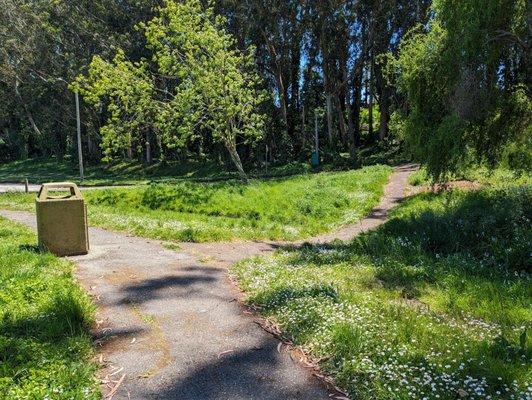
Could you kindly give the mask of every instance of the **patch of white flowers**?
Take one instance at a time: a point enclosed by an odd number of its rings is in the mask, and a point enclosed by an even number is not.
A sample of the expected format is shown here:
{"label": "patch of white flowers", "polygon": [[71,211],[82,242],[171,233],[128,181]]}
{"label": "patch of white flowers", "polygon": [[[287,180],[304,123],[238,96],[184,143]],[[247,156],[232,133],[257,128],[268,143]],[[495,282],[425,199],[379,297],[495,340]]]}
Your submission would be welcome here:
{"label": "patch of white flowers", "polygon": [[[306,350],[318,358],[329,358],[323,364],[324,369],[338,379],[339,383],[348,388],[356,398],[366,399],[488,399],[532,400],[532,388],[530,384],[492,376],[482,376],[483,372],[493,374],[488,357],[477,349],[481,342],[492,343],[501,333],[501,326],[472,318],[457,319],[432,312],[424,308],[414,309],[409,305],[376,298],[367,292],[355,293],[355,300],[341,301],[332,286],[319,283],[319,275],[312,283],[304,273],[299,274],[295,265],[290,266],[290,276],[286,271],[286,262],[291,255],[284,253],[275,258],[250,260],[238,268],[237,273],[247,291],[256,296],[267,314],[275,317],[277,321],[297,341],[300,337]],[[316,250],[320,257],[339,257],[338,251],[323,247]],[[521,366],[532,366],[532,359],[521,356]],[[526,327],[515,327],[516,332],[522,331]],[[397,243],[402,246],[411,243]]]}

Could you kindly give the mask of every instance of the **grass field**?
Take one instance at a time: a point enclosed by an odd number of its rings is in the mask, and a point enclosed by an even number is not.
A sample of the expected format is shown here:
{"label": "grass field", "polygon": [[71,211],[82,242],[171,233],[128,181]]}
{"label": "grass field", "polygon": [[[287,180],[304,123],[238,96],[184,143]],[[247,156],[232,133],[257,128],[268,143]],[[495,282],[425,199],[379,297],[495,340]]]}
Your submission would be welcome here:
{"label": "grass field", "polygon": [[[40,184],[45,182],[58,181],[73,181],[79,185],[90,186],[135,185],[143,185],[154,182],[171,184],[184,181],[207,182],[238,180],[238,174],[229,166],[211,160],[195,161],[191,160],[182,162],[172,161],[165,163],[156,162],[150,166],[134,161],[124,161],[104,166],[89,166],[85,168],[83,182],[79,178],[79,170],[77,164],[68,159],[62,161],[52,158],[37,158],[4,163],[0,163],[0,182],[7,182],[12,183],[23,182],[27,178],[30,183]],[[310,173],[312,169],[308,162],[294,162],[287,164],[256,168],[252,168],[248,171],[251,178],[274,178],[291,176]],[[349,164],[348,158],[342,158],[338,165],[325,164],[318,169],[323,172],[350,169],[354,167]],[[368,165],[377,164],[368,159]]]}
{"label": "grass field", "polygon": [[530,399],[532,395],[532,308],[531,251],[532,187],[508,187],[501,189],[487,189],[476,192],[448,192],[420,194],[404,202],[394,211],[392,219],[378,230],[361,236],[350,243],[341,243],[281,252],[272,258],[256,258],[238,264],[233,271],[247,297],[248,303],[258,308],[260,313],[275,320],[286,335],[318,360],[323,370],[332,375],[353,399]]}
{"label": "grass field", "polygon": [[[470,168],[449,176],[449,181],[454,181],[463,180],[475,182],[485,186],[498,187],[521,185],[528,185],[532,184],[532,175],[529,173],[518,173],[502,167],[491,169],[479,166]],[[426,185],[430,185],[432,182],[425,169],[423,167],[409,176],[409,184],[415,186]]]}
{"label": "grass field", "polygon": [[92,320],[93,308],[87,296],[74,282],[71,263],[57,258],[49,254],[41,254],[35,249],[36,237],[30,230],[0,218],[0,399],[100,399],[99,386],[94,378],[95,366],[91,361],[92,354],[91,341],[87,334],[87,329]]}
{"label": "grass field", "polygon": [[[202,182],[215,182],[233,180],[238,180],[238,175],[231,163],[227,164],[204,157],[180,161],[172,160],[165,162],[155,161],[152,165],[147,165],[135,160],[115,162],[109,165],[85,166],[85,178],[82,182],[79,178],[79,171],[76,159],[67,157],[61,161],[55,158],[38,158],[6,162],[0,162],[0,183],[22,183],[27,178],[31,183],[39,184],[52,181],[70,181],[87,186],[140,185],[152,183],[172,184],[185,181]],[[306,174],[313,172],[330,172],[351,170],[358,167],[382,164],[394,165],[409,161],[402,154],[401,150],[397,143],[388,143],[365,147],[358,152],[354,160],[346,153],[330,155],[325,153],[324,158],[329,161],[322,162],[318,168],[311,168],[310,161],[299,160],[286,163],[247,165],[246,170],[251,178],[258,179],[278,178]]]}
{"label": "grass field", "polygon": [[[373,166],[351,171],[300,175],[283,179],[254,181],[248,186],[235,181],[214,183],[178,182],[171,184],[160,184],[141,187],[86,191],[83,195],[87,198],[90,224],[146,237],[172,241],[221,241],[237,239],[283,239],[290,240],[312,236],[358,220],[365,215],[378,203],[393,168],[383,166]],[[0,195],[0,208],[33,210],[34,195],[14,194]]]}
{"label": "grass field", "polygon": [[29,159],[0,164],[0,182],[22,182],[27,178],[29,182],[39,184],[52,181],[70,181],[87,186],[120,185],[146,184],[152,181],[158,181],[163,182],[185,180],[216,180],[233,179],[237,177],[236,173],[227,172],[218,165],[212,162],[194,162],[161,164],[157,163],[147,166],[137,162],[124,162],[116,163],[107,167],[99,166],[85,168],[85,178],[82,182],[79,178],[79,170],[77,165],[69,160],[59,161],[55,159],[42,159]]}

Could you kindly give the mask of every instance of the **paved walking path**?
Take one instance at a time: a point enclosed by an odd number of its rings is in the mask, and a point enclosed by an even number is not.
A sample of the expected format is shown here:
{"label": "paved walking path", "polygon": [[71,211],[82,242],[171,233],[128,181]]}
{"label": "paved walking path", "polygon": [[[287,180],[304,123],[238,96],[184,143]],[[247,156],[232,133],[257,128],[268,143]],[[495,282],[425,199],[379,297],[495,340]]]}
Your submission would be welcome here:
{"label": "paved walking path", "polygon": [[[238,290],[228,281],[227,268],[234,262],[253,255],[269,253],[286,243],[258,242],[196,244],[183,244],[180,252],[168,251],[158,241],[129,236],[96,228],[90,228],[91,250],[89,255],[71,258],[78,266],[76,276],[94,298],[98,308],[95,332],[98,353],[103,366],[101,376],[106,384],[103,390],[108,396],[117,387],[113,399],[240,400],[296,400],[330,399],[329,392],[323,383],[314,377],[311,370],[302,366],[292,352],[258,326],[253,316],[240,305]],[[397,168],[385,189],[385,193],[378,207],[360,223],[345,227],[334,233],[316,238],[307,242],[322,243],[335,239],[345,239],[383,223],[389,211],[403,196],[408,176],[414,167],[409,165]],[[0,211],[1,215],[35,228],[35,216],[29,213],[8,211]]]}

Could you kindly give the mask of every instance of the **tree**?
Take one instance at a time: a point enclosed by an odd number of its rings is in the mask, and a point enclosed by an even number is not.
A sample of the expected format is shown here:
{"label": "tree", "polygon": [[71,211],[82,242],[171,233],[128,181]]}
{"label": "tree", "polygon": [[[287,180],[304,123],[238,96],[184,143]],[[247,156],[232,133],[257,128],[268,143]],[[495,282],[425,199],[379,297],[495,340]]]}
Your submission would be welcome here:
{"label": "tree", "polygon": [[99,108],[105,103],[110,114],[105,125],[101,127],[102,147],[108,162],[123,151],[127,152],[128,158],[132,158],[134,144],[149,146],[148,133],[152,130],[157,130],[156,117],[159,111],[157,102],[155,98],[155,89],[146,63],[134,63],[127,60],[123,51],[119,50],[112,62],[107,62],[98,56],[94,57],[89,67],[87,76],[81,75],[71,87],[82,94],[87,101]]}
{"label": "tree", "polygon": [[[101,54],[107,57],[114,53],[113,47],[119,43],[129,54],[138,53],[140,33],[133,29],[134,24],[150,15],[150,10],[159,0],[138,0],[134,2],[118,0],[88,0],[66,1],[30,0],[0,0],[0,87],[0,107],[9,106],[9,118],[0,118],[0,132],[15,139],[10,141],[14,146],[23,147],[25,151],[13,151],[13,154],[28,154],[32,156],[62,156],[76,150],[73,139],[76,129],[73,95],[67,86],[90,61],[94,54]],[[87,141],[89,153],[96,153],[99,136],[96,128],[102,115],[82,109],[84,134]],[[91,154],[93,159],[99,159],[97,154]]]}
{"label": "tree", "polygon": [[443,179],[447,173],[455,171],[472,155],[476,162],[486,161],[494,166],[502,157],[506,148],[513,143],[519,143],[530,153],[530,125],[532,113],[532,105],[527,84],[529,41],[529,31],[527,25],[527,8],[525,0],[498,0],[461,2],[452,0],[439,0],[433,3],[433,17],[428,27],[418,26],[401,45],[399,55],[394,63],[398,87],[408,100],[409,110],[405,123],[405,136],[416,159],[426,165],[434,179]]}
{"label": "tree", "polygon": [[[208,134],[226,148],[242,180],[248,181],[237,148],[238,140],[251,141],[261,136],[264,117],[257,111],[265,96],[259,89],[260,81],[254,70],[253,53],[237,50],[234,38],[224,30],[226,19],[215,15],[211,7],[204,8],[199,0],[188,0],[181,2],[167,0],[158,15],[146,24],[140,24],[146,35],[148,49],[152,52],[153,72],[147,60],[134,63],[127,60],[120,50],[111,64],[98,57],[93,59],[87,76],[79,76],[76,87],[95,105],[104,100],[111,115],[102,129],[103,145],[109,155],[124,146],[131,146],[131,134],[155,130],[169,146],[186,143],[189,139],[202,134]],[[156,87],[159,80],[163,87]]]}
{"label": "tree", "polygon": [[[185,106],[175,99],[178,90],[185,90],[185,80],[174,71],[164,72],[156,53],[179,57],[186,53],[174,37],[188,20],[176,21],[175,16],[162,13],[160,7],[170,8],[164,0],[83,0],[75,1],[23,0],[0,0],[0,134],[9,157],[62,155],[75,152],[75,119],[72,96],[67,84],[84,71],[95,79],[98,73],[135,81],[152,88],[141,100],[140,93],[115,81],[109,89],[113,95],[90,100],[99,107],[82,103],[83,137],[90,162],[100,162],[102,148],[107,158],[152,159],[151,152],[160,160],[207,156],[213,160],[229,150],[236,165],[250,164],[264,158],[264,148],[276,162],[307,158],[313,149],[314,114],[324,115],[319,133],[328,149],[323,153],[332,158],[348,150],[354,160],[360,146],[372,144],[376,138],[362,131],[379,127],[381,138],[387,137],[388,119],[404,101],[404,92],[398,95],[395,85],[384,76],[388,60],[380,55],[389,52],[396,53],[405,32],[416,22],[426,23],[428,0],[333,0],[329,1],[269,0],[201,0],[201,4],[212,4],[206,9],[196,4],[186,12],[198,12],[202,17],[194,21],[204,25],[194,27],[197,33],[182,36],[196,42],[203,50],[191,49],[207,58],[192,55],[182,67],[198,72],[186,78],[196,82],[180,95],[188,96],[188,104],[212,114],[213,109],[194,90],[205,84],[203,94],[216,87],[216,94],[226,90],[228,99],[236,84],[237,99],[250,88],[255,103],[254,114],[261,117],[257,127],[265,126],[262,146],[239,127],[252,121],[236,118],[235,141],[224,141],[219,134],[220,126],[215,129],[204,124],[205,118],[184,120],[181,115],[188,113]],[[240,86],[236,78],[225,89],[221,84],[220,74],[211,74],[214,68],[234,69],[236,55],[239,72],[247,83]],[[150,108],[141,113],[109,108],[111,99],[117,105],[122,95],[137,107],[151,99]],[[156,14],[159,19],[157,29],[168,37],[153,37],[153,43],[147,43],[147,32],[157,30],[150,23]],[[222,50],[212,47],[212,27],[222,44]],[[96,53],[100,56],[99,65],[87,66]],[[219,64],[221,51],[227,54],[225,66]],[[118,49],[124,50],[122,59],[115,58]],[[268,100],[261,102],[263,90],[268,93]],[[366,116],[376,124],[361,121]],[[118,135],[113,145],[110,140],[113,134]],[[115,66],[117,71],[104,71]],[[210,33],[200,34],[199,28]]]}

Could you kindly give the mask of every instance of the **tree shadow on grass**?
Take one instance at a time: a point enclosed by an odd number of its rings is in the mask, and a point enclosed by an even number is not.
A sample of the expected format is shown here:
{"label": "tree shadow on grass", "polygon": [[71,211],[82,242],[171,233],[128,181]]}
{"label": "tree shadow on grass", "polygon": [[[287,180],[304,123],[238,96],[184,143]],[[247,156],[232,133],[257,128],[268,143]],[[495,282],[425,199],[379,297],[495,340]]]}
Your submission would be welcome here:
{"label": "tree shadow on grass", "polygon": [[[375,231],[362,234],[349,242],[337,242],[326,245],[304,245],[289,258],[290,263],[297,266],[310,264],[322,266],[365,259],[376,266],[378,278],[391,286],[420,283],[433,283],[436,272],[443,269],[450,273],[495,279],[508,279],[508,271],[530,271],[530,248],[531,230],[528,222],[532,219],[532,190],[528,189],[489,190],[463,193],[420,194],[408,200],[406,206],[412,208],[412,213],[393,218]],[[463,259],[463,263],[457,262],[452,257]]]}
{"label": "tree shadow on grass", "polygon": [[[423,290],[432,285],[446,313],[441,320],[442,331],[435,329],[429,333],[435,346],[443,352],[448,348],[455,350],[452,362],[464,367],[456,373],[465,381],[468,375],[487,378],[493,396],[524,376],[521,364],[523,355],[528,359],[532,350],[522,330],[507,332],[503,327],[508,326],[511,330],[522,323],[530,303],[530,288],[526,257],[530,250],[530,224],[526,222],[532,219],[531,189],[506,189],[464,193],[423,194],[406,201],[393,219],[375,231],[363,234],[349,242],[338,242],[327,245],[308,245],[292,249],[291,253],[281,260],[276,268],[286,268],[279,274],[287,283],[274,280],[270,291],[262,290],[251,301],[259,304],[269,314],[284,313],[287,305],[292,308],[286,333],[297,335],[297,342],[305,343],[306,337],[323,328],[327,321],[316,320],[326,307],[301,307],[316,300],[315,291],[303,288],[300,278],[291,286],[290,275],[307,268],[309,288],[316,282],[337,288],[340,299],[350,302],[351,274],[356,275],[358,266],[364,267],[382,287],[402,291],[405,298],[416,297]],[[464,309],[467,315],[497,323],[503,328],[500,337],[470,340],[463,335],[467,348],[462,349],[463,342],[454,343],[445,332],[455,326],[449,313],[461,318]],[[339,365],[358,356],[358,347],[350,344],[348,337],[356,336],[357,325],[349,323],[334,342],[333,356],[328,362]],[[413,329],[418,314],[413,302],[403,302],[398,297],[398,302],[391,301],[389,305],[394,314],[392,328],[402,327],[406,340]],[[375,382],[375,376],[344,373],[345,382],[339,382],[350,389],[352,394],[367,390],[358,386],[356,382]],[[401,364],[428,367],[427,353],[413,351],[401,355]],[[320,274],[314,281],[310,271],[328,268],[335,269],[331,274]],[[434,365],[434,376],[446,377],[446,368]],[[394,384],[400,390],[399,383],[382,381],[374,385]],[[457,335],[462,335],[459,325],[456,329]],[[329,326],[334,333],[337,326]],[[454,297],[459,304],[454,308]],[[328,301],[329,297],[318,298]]]}
{"label": "tree shadow on grass", "polygon": [[55,292],[47,307],[36,311],[28,316],[21,317],[8,311],[4,313],[0,322],[0,334],[9,335],[15,337],[30,337],[45,341],[52,341],[61,340],[70,336],[81,335],[85,334],[92,323],[85,298],[79,298],[79,292],[72,290],[68,290],[64,292]]}
{"label": "tree shadow on grass", "polygon": [[37,310],[26,316],[21,316],[9,311],[3,313],[0,319],[0,365],[3,365],[4,377],[11,377],[13,386],[22,385],[33,379],[28,371],[39,370],[39,376],[53,373],[43,370],[42,363],[47,362],[56,366],[61,365],[71,369],[73,373],[87,374],[91,369],[90,365],[81,364],[80,360],[85,359],[90,345],[89,332],[90,317],[83,305],[75,296],[75,293],[56,294],[47,307]]}
{"label": "tree shadow on grass", "polygon": [[19,246],[19,250],[22,251],[27,252],[36,253],[38,254],[43,253],[39,246],[38,245],[30,244],[24,244]]}

